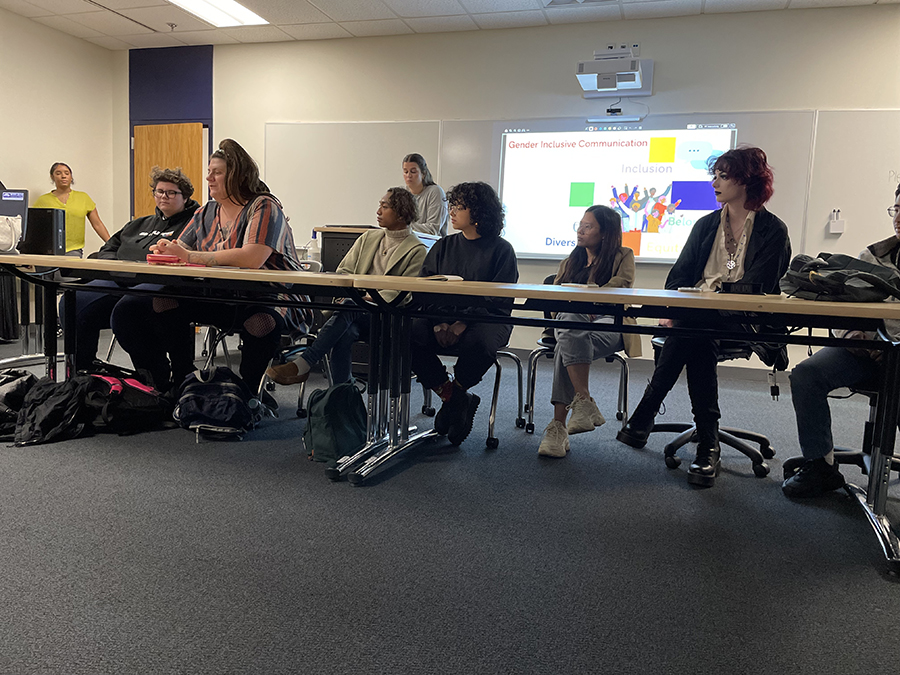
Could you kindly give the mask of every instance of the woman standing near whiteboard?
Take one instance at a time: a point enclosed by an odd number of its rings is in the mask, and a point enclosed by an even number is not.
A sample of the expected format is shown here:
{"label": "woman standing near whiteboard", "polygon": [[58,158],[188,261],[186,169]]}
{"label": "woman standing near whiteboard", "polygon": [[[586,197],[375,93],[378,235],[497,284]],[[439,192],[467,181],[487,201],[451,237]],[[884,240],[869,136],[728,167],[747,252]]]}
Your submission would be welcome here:
{"label": "woman standing near whiteboard", "polygon": [[100,218],[95,204],[87,193],[72,190],[73,178],[71,168],[66,163],[56,162],[51,166],[50,175],[55,185],[54,190],[39,197],[34,204],[35,207],[63,209],[66,213],[66,255],[81,257],[85,243],[85,216],[89,221],[96,232],[105,243],[110,237],[108,230]]}
{"label": "woman standing near whiteboard", "polygon": [[449,212],[446,194],[441,187],[436,184],[423,157],[417,153],[411,153],[404,157],[402,163],[403,176],[406,186],[415,198],[418,209],[418,220],[410,226],[413,231],[440,236],[446,236]]}

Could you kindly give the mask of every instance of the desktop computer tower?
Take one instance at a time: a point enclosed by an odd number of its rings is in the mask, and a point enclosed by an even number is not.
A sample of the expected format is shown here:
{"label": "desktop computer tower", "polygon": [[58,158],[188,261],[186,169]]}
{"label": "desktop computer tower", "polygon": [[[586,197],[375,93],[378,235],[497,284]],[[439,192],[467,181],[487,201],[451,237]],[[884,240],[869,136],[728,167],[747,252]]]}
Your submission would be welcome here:
{"label": "desktop computer tower", "polygon": [[27,223],[19,247],[20,253],[27,254],[54,255],[65,255],[66,251],[65,220],[65,211],[61,209],[30,207],[28,211]]}

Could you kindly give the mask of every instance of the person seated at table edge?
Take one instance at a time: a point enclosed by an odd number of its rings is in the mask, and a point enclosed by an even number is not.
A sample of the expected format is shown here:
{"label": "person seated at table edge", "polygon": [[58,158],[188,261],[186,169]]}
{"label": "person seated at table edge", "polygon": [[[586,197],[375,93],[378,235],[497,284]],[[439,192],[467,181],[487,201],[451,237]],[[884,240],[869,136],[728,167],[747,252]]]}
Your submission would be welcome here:
{"label": "person seated at table edge", "polygon": [[[239,331],[242,341],[240,375],[252,392],[256,390],[285,330],[303,331],[310,316],[303,310],[285,306],[252,305],[183,298],[130,296],[117,303],[112,319],[113,329],[122,347],[130,354],[135,367],[149,370],[158,389],[165,389],[170,383],[177,385],[193,370],[193,331],[187,331],[192,323],[212,325],[227,331]],[[155,253],[175,255],[182,261],[205,265],[288,271],[303,271],[297,258],[291,231],[279,202],[260,178],[258,165],[238,143],[226,138],[210,157],[207,178],[211,200],[197,211],[177,240],[161,239],[151,249]],[[261,289],[256,295],[272,300],[298,301],[306,298]],[[221,297],[234,298],[234,291],[226,291]]]}
{"label": "person seated at table edge", "polygon": [[[835,389],[859,386],[875,388],[881,376],[881,352],[864,349],[840,347],[824,347],[794,367],[790,375],[792,402],[795,412],[800,447],[805,461],[796,474],[784,481],[782,488],[785,495],[791,498],[816,497],[844,486],[845,481],[835,461],[828,394]],[[880,265],[900,274],[900,184],[895,191],[895,203],[887,210],[893,221],[894,235],[870,245],[858,256],[864,261]],[[900,340],[900,320],[884,320],[884,329],[892,341]],[[853,339],[876,339],[875,332],[854,331],[834,331],[837,336]],[[894,298],[887,299],[896,302]]]}
{"label": "person seated at table edge", "polygon": [[[513,299],[499,298],[481,298],[479,302],[468,302],[465,297],[428,293],[416,298],[428,312],[449,317],[446,321],[422,318],[413,318],[411,330],[411,366],[422,385],[435,391],[443,402],[434,422],[434,430],[455,445],[460,445],[469,433],[481,398],[467,391],[479,382],[495,360],[497,351],[507,344],[511,331],[511,325],[478,322],[479,315],[510,316]],[[448,194],[451,226],[457,233],[437,241],[425,257],[420,276],[457,275],[468,281],[515,283],[518,279],[517,259],[512,246],[500,236],[504,221],[503,208],[493,188],[485,182],[456,184]],[[458,355],[452,381],[437,354],[447,349]]]}
{"label": "person seated at table edge", "polygon": [[[723,207],[699,219],[694,225],[683,248],[667,277],[665,289],[675,290],[681,287],[700,287],[707,290],[717,290],[723,282],[741,281],[760,284],[764,293],[780,293],[778,282],[789,265],[791,248],[786,224],[763,207],[773,194],[773,174],[764,152],[757,147],[741,146],[709,161],[716,201]],[[617,433],[617,440],[638,449],[646,444],[660,406],[685,368],[698,441],[696,457],[690,466],[687,477],[690,484],[707,487],[713,486],[721,465],[717,423],[721,416],[718,404],[717,371],[719,341],[708,337],[678,334],[667,336],[648,387],[625,427]],[[661,325],[687,327],[713,327],[729,330],[743,330],[737,318],[726,318],[707,324],[697,322],[662,320]]]}
{"label": "person seated at table edge", "polygon": [[[192,181],[179,169],[161,168],[157,166],[150,171],[150,185],[156,204],[155,213],[132,220],[111,236],[101,248],[87,257],[97,259],[144,261],[152,246],[160,239],[178,237],[187,225],[200,205],[191,198],[194,192]],[[122,296],[106,293],[99,289],[118,287],[127,283],[103,280],[94,280],[87,283],[75,294],[76,336],[75,366],[77,370],[89,369],[96,357],[101,330],[109,328],[111,313]],[[65,296],[60,302],[60,319],[65,331]]]}
{"label": "person seated at table edge", "polygon": [[[538,451],[539,455],[551,457],[565,457],[569,450],[569,435],[588,432],[606,422],[590,394],[589,375],[592,361],[625,349],[629,356],[640,356],[640,335],[577,329],[557,328],[555,332],[554,370],[551,399],[554,410],[554,418],[545,429]],[[611,288],[629,288],[633,286],[635,274],[634,250],[622,246],[622,218],[607,206],[595,205],[586,210],[579,224],[576,247],[560,265],[554,284],[575,283]],[[555,315],[557,320],[612,324],[613,316],[562,312]],[[633,318],[625,318],[624,323],[637,323]],[[566,419],[570,409],[572,413],[567,426]]]}
{"label": "person seated at table edge", "polygon": [[[364,232],[354,243],[337,268],[337,272],[343,274],[363,274],[417,277],[425,258],[426,248],[410,227],[417,217],[416,203],[412,194],[403,187],[391,187],[381,199],[376,214],[377,222],[382,229]],[[368,332],[371,317],[367,311],[340,310],[334,313],[319,331],[313,344],[293,360],[286,363],[270,366],[265,373],[274,381],[283,385],[299,384],[308,379],[311,367],[320,361],[330,350],[332,378],[334,385],[352,380],[352,344]],[[390,303],[399,291],[380,291],[381,297]]]}

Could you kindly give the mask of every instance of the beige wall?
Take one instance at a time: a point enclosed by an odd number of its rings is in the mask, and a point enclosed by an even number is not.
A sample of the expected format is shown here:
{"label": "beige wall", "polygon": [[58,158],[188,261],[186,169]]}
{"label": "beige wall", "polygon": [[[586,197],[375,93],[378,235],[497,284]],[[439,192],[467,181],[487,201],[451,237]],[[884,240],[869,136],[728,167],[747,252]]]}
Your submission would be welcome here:
{"label": "beige wall", "polygon": [[[32,200],[53,188],[48,169],[54,161],[63,161],[71,166],[76,181],[75,188],[87,192],[97,204],[100,215],[111,231],[119,228],[117,203],[114,198],[113,161],[113,99],[121,94],[113,84],[113,65],[117,55],[100,47],[0,9],[0,90],[3,100],[0,118],[3,140],[0,146],[0,178],[9,187],[29,189]],[[87,250],[95,250],[102,243],[87,223]],[[124,195],[127,200],[128,177],[126,173]],[[121,185],[115,195],[122,199]],[[123,102],[127,110],[127,90]]]}

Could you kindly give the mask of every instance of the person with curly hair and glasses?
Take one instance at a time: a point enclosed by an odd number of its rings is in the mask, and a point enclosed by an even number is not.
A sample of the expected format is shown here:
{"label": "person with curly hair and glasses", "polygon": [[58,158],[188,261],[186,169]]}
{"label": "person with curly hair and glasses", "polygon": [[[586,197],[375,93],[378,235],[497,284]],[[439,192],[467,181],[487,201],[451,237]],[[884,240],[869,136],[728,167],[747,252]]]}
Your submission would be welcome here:
{"label": "person with curly hair and glasses", "polygon": [[[744,146],[726,152],[710,162],[711,184],[720,209],[700,218],[694,225],[666,280],[665,289],[674,290],[683,287],[696,287],[710,291],[718,290],[724,282],[741,282],[759,285],[764,293],[780,293],[779,281],[789,265],[791,248],[786,224],[764,207],[772,195],[774,176],[764,151],[756,147]],[[642,448],[647,442],[660,406],[685,369],[698,441],[696,456],[689,469],[687,479],[690,484],[703,487],[713,486],[720,469],[718,422],[721,416],[718,404],[717,365],[720,346],[716,338],[679,333],[666,338],[648,387],[624,428],[618,432],[616,439],[632,447]],[[742,329],[739,318],[726,316],[707,322],[662,320],[660,325],[737,331]]]}
{"label": "person with curly hair and glasses", "polygon": [[[424,310],[434,314],[447,316],[447,320],[418,318],[413,319],[411,333],[411,365],[420,382],[438,394],[443,404],[435,417],[434,429],[455,445],[461,444],[470,433],[480,398],[468,390],[480,381],[495,360],[497,351],[507,344],[511,331],[511,325],[479,322],[479,316],[510,316],[513,299],[485,299],[474,307],[459,297],[428,293],[417,298]],[[455,233],[436,242],[425,258],[420,276],[453,275],[468,281],[515,283],[518,279],[517,259],[513,247],[500,236],[504,221],[503,208],[494,189],[485,182],[456,184],[448,194],[450,221]],[[442,353],[457,355],[453,381],[438,356]]]}

